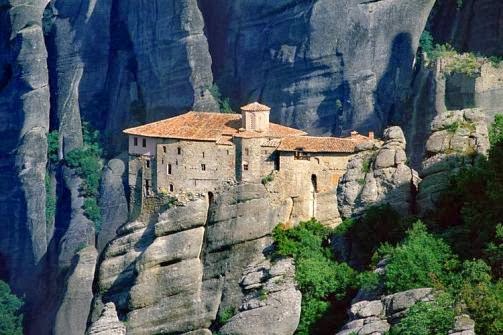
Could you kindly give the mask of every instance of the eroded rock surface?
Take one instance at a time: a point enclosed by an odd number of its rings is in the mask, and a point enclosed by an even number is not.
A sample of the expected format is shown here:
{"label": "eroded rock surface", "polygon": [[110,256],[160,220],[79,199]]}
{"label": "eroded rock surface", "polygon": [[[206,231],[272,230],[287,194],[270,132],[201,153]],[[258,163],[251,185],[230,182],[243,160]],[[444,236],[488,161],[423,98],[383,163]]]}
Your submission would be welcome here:
{"label": "eroded rock surface", "polygon": [[388,203],[397,211],[404,214],[410,213],[413,208],[415,189],[419,181],[418,173],[407,166],[407,158],[405,152],[406,143],[404,135],[401,129],[397,126],[385,129],[382,143],[377,141],[364,143],[357,147],[358,153],[348,162],[348,170],[344,175],[338,187],[337,196],[340,212],[343,217],[348,218],[355,215],[359,215],[367,206]]}
{"label": "eroded rock surface", "polygon": [[104,307],[99,319],[94,322],[89,329],[86,335],[126,335],[126,328],[123,323],[120,322],[118,318],[115,306],[113,303],[107,303]]}
{"label": "eroded rock surface", "polygon": [[397,0],[375,1],[322,0],[306,1],[286,0],[282,1],[250,0],[227,1],[223,0],[203,0],[201,4],[207,28],[215,78],[225,95],[231,96],[236,103],[242,104],[251,100],[260,100],[272,107],[272,120],[295,126],[315,134],[341,134],[356,129],[361,132],[384,128],[399,110],[400,100],[408,90],[411,79],[414,59],[419,39],[433,4],[434,0]]}
{"label": "eroded rock surface", "polygon": [[[267,190],[260,184],[246,184],[227,187],[215,195],[214,201],[210,206],[208,197],[198,197],[164,211],[147,222],[138,221],[127,223],[118,230],[118,237],[110,242],[104,253],[104,258],[99,267],[99,294],[95,300],[95,309],[101,309],[102,303],[115,302],[120,317],[127,319],[127,334],[139,334],[207,332],[220,312],[228,308],[238,308],[246,303],[251,288],[241,281],[246,268],[266,261],[264,257],[272,243],[270,233],[275,226],[289,216],[289,206],[271,205]],[[300,307],[300,293],[294,289],[291,277],[293,269],[291,263],[278,263],[267,268],[269,276],[255,283],[268,288],[272,297],[276,297],[285,303],[278,305],[275,299],[270,299],[270,305],[245,313],[236,320],[236,325],[252,321],[257,323],[262,312],[271,316],[262,320],[264,330],[273,321],[282,323],[283,334],[292,334],[295,329]],[[275,282],[281,278],[286,279],[283,286]]]}
{"label": "eroded rock surface", "polygon": [[433,121],[431,127],[432,132],[426,144],[426,156],[423,162],[421,176],[422,180],[419,186],[417,201],[420,212],[424,214],[434,208],[439,196],[449,186],[449,177],[458,172],[461,167],[473,164],[479,155],[485,155],[489,147],[487,122],[484,112],[478,108],[458,111],[447,111],[437,116]]}
{"label": "eroded rock surface", "polygon": [[295,269],[291,259],[283,259],[271,264],[269,260],[265,260],[248,266],[244,272],[240,283],[245,295],[237,313],[223,327],[218,330],[219,334],[232,335],[252,335],[269,334],[274,335],[293,334],[298,326],[300,315],[301,292],[296,288],[294,277]]}

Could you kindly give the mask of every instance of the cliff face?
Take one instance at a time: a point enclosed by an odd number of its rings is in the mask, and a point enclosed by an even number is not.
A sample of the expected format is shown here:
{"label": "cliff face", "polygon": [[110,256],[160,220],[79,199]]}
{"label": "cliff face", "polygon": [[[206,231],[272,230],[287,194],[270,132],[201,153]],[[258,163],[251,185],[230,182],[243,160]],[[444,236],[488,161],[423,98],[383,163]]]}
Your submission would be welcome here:
{"label": "cliff face", "polygon": [[412,66],[419,38],[434,1],[430,0],[410,1],[397,0],[375,1],[322,0],[302,1],[226,1],[201,0],[201,4],[206,21],[215,79],[225,93],[231,96],[237,104],[259,99],[272,107],[272,120],[298,127],[317,134],[341,134],[353,129],[361,131],[383,128],[400,110],[399,106],[407,91],[412,73]]}
{"label": "cliff face", "polygon": [[[98,316],[104,303],[115,302],[120,318],[127,318],[127,334],[182,333],[216,327],[217,314],[227,310],[242,311],[233,322],[239,326],[229,323],[227,332],[235,334],[259,334],[252,329],[253,320],[271,320],[277,329],[284,329],[277,334],[291,334],[296,328],[300,313],[300,294],[293,285],[292,263],[279,266],[267,266],[265,256],[271,244],[270,234],[276,223],[287,221],[290,211],[288,206],[271,206],[269,196],[263,185],[248,184],[229,188],[214,196],[197,198],[185,204],[128,224],[119,229],[119,236],[109,244],[99,269],[98,281],[99,293],[95,303],[94,314]],[[262,287],[269,288],[268,297],[258,300],[259,291]]]}
{"label": "cliff face", "polygon": [[28,1],[22,4],[18,0],[0,2],[0,134],[0,223],[0,277],[9,280],[18,292],[29,291],[33,275],[47,251],[49,237],[46,230],[45,215],[45,190],[44,183],[47,145],[46,136],[49,125],[49,93],[47,69],[47,54],[44,43],[41,20],[45,1]]}
{"label": "cliff face", "polygon": [[503,3],[498,0],[463,0],[460,8],[455,0],[438,1],[431,18],[430,29],[436,39],[440,41],[449,42],[458,49],[464,51],[470,51],[487,55],[503,56],[503,46],[501,42],[503,38]]}

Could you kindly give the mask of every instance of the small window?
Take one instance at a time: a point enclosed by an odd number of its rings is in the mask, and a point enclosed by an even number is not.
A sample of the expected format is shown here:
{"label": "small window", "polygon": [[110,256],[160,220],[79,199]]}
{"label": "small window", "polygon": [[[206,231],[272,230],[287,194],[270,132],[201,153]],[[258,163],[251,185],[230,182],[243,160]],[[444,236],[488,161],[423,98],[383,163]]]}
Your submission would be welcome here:
{"label": "small window", "polygon": [[146,195],[150,195],[151,189],[150,180],[146,179],[145,182],[145,193]]}
{"label": "small window", "polygon": [[138,146],[138,138],[136,137],[134,137],[134,146]]}
{"label": "small window", "polygon": [[178,166],[178,160],[176,160],[175,163],[176,166]]}
{"label": "small window", "polygon": [[144,137],[144,139],[142,139],[142,147],[146,147],[147,145],[147,141]]}
{"label": "small window", "polygon": [[181,151],[181,147],[178,147],[177,150],[177,154],[180,155],[181,155],[182,149]]}
{"label": "small window", "polygon": [[169,191],[172,192],[174,191],[174,187],[173,184],[170,184],[169,187]]}
{"label": "small window", "polygon": [[249,166],[248,163],[244,163],[243,165],[243,169],[244,171],[248,171],[249,170]]}
{"label": "small window", "polygon": [[247,148],[245,148],[245,155],[249,155],[249,149]]}
{"label": "small window", "polygon": [[201,164],[201,169],[202,171],[206,171],[206,164]]}
{"label": "small window", "polygon": [[165,146],[163,146],[163,152],[166,153],[167,151],[167,147]]}
{"label": "small window", "polygon": [[170,175],[172,174],[172,165],[170,164],[168,164],[167,169],[167,174]]}
{"label": "small window", "polygon": [[150,168],[150,160],[146,160],[146,167],[149,168]]}
{"label": "small window", "polygon": [[164,159],[162,157],[161,162],[162,166],[164,163]]}
{"label": "small window", "polygon": [[227,155],[231,154],[230,153],[229,149],[228,151],[227,149]]}

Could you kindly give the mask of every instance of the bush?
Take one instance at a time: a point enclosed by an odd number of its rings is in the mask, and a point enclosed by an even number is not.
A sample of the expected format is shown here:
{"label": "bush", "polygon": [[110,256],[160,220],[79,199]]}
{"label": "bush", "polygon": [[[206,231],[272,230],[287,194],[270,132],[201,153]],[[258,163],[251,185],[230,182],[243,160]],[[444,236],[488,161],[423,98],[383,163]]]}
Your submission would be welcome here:
{"label": "bush", "polygon": [[491,145],[495,145],[500,142],[503,142],[503,114],[499,114],[495,116],[495,120],[493,124],[491,125],[489,133],[489,137]]}
{"label": "bush", "polygon": [[444,293],[436,297],[435,301],[431,302],[419,302],[410,308],[405,317],[396,325],[390,330],[390,335],[446,335],[450,329],[451,330],[454,324],[455,312],[453,308],[454,301],[449,295]]}
{"label": "bush", "polygon": [[83,207],[85,215],[95,223],[96,232],[99,231],[101,223],[101,215],[97,203],[97,198],[99,191],[99,185],[103,166],[100,156],[104,154],[100,144],[100,136],[98,131],[92,129],[87,122],[83,122],[83,131],[84,147],[72,150],[65,155],[65,161],[66,165],[74,170],[83,180],[80,191],[85,198]]}
{"label": "bush", "polygon": [[222,326],[226,324],[236,313],[236,311],[234,307],[226,307],[228,308],[224,308],[220,313],[218,317],[218,322],[220,326]]}
{"label": "bush", "polygon": [[394,248],[387,246],[383,246],[379,249],[379,253],[389,261],[386,267],[385,280],[385,286],[388,292],[391,293],[417,288],[430,287],[434,286],[437,282],[444,283],[449,282],[448,271],[458,264],[456,259],[453,255],[449,246],[439,238],[428,233],[425,226],[422,222],[418,221],[413,226],[408,232],[404,242]]}
{"label": "bush", "polygon": [[56,193],[53,187],[50,176],[49,175],[47,171],[45,178],[46,200],[46,204],[45,208],[46,212],[46,224],[51,224],[54,220],[56,213],[57,200],[55,195]]}
{"label": "bush", "polygon": [[265,185],[273,181],[274,180],[274,176],[272,174],[268,174],[270,175],[265,176],[261,179],[261,183],[264,185]]}
{"label": "bush", "polygon": [[99,206],[98,206],[96,198],[92,197],[90,198],[85,198],[83,207],[85,216],[90,220],[94,222],[96,231],[97,234],[100,230],[101,228],[101,214]]}
{"label": "bush", "polygon": [[230,101],[228,97],[223,97],[218,86],[214,83],[209,89],[210,94],[211,94],[219,106],[220,112],[223,113],[233,113],[232,109],[230,105]]}
{"label": "bush", "polygon": [[49,162],[53,163],[54,164],[58,162],[59,160],[59,134],[57,131],[53,131],[49,133],[48,133],[47,137],[48,149],[47,154]]}
{"label": "bush", "polygon": [[11,291],[9,286],[4,282],[0,280],[0,335],[22,335],[23,331],[22,324],[23,316],[21,313],[21,309],[23,305],[23,301],[14,295]]}
{"label": "bush", "polygon": [[426,30],[422,33],[422,34],[420,38],[420,46],[422,50],[424,53],[431,54],[434,48],[434,43],[433,38],[430,32]]}
{"label": "bush", "polygon": [[314,325],[330,307],[333,300],[343,300],[348,294],[349,290],[356,287],[357,281],[357,273],[345,263],[338,263],[333,257],[328,241],[329,236],[334,232],[330,229],[325,227],[314,219],[307,222],[302,222],[299,226],[292,229],[286,230],[279,226],[274,229],[273,236],[276,243],[276,255],[294,257],[296,266],[296,281],[303,295],[302,301],[301,320],[296,334],[309,334]]}

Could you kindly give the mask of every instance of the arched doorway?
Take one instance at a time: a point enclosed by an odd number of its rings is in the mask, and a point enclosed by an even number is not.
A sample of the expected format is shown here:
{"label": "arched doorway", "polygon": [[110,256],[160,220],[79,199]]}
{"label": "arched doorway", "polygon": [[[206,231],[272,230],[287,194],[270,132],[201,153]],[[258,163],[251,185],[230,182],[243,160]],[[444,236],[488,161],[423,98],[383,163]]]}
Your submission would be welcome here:
{"label": "arched doorway", "polygon": [[311,217],[314,218],[316,217],[316,195],[318,192],[318,186],[317,177],[314,173],[311,177],[311,206],[310,204],[311,210]]}

